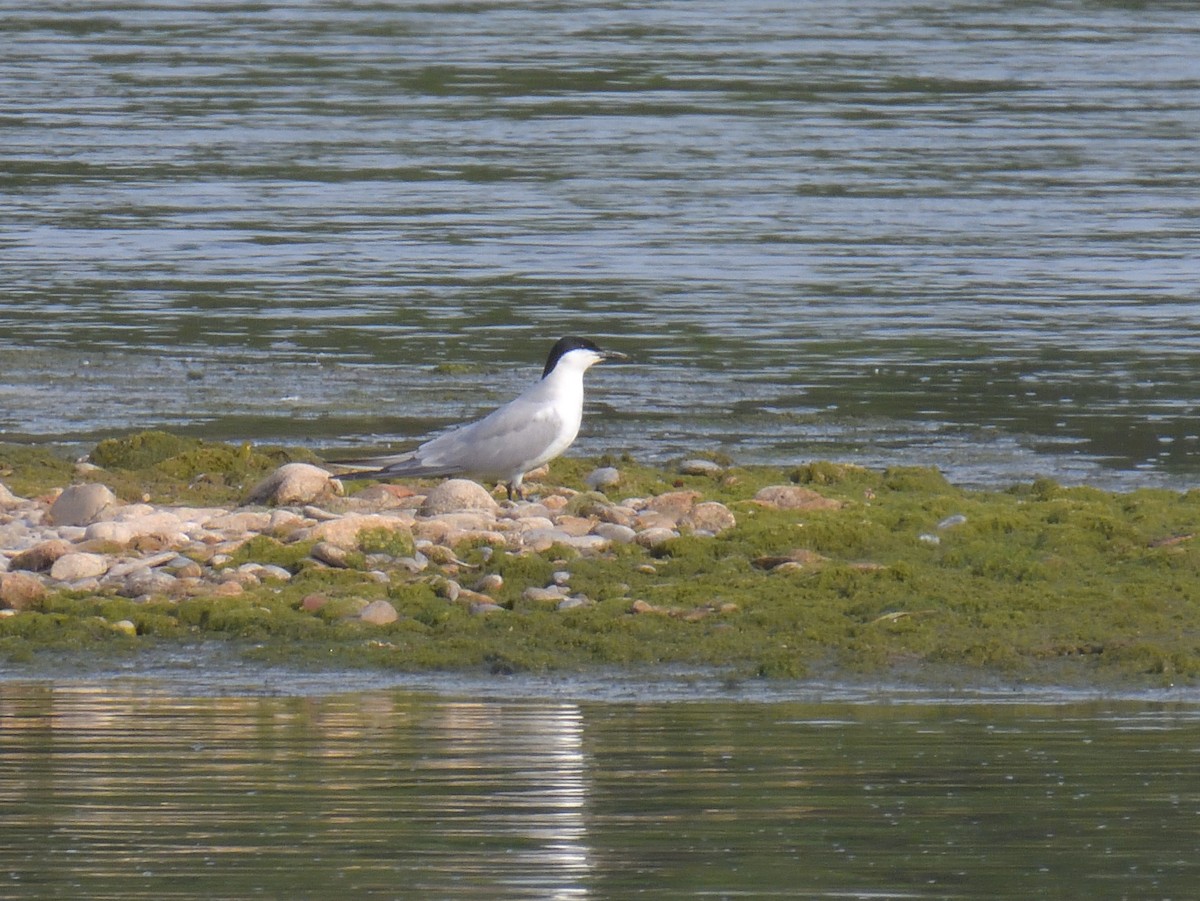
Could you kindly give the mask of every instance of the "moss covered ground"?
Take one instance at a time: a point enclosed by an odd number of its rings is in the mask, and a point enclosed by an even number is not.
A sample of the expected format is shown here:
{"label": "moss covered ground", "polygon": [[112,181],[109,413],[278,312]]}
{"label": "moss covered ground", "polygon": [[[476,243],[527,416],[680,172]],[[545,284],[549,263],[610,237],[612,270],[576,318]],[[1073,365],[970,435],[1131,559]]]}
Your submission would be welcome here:
{"label": "moss covered ground", "polygon": [[[928,680],[1159,685],[1200,680],[1200,539],[1200,491],[1145,490],[1116,493],[1037,480],[1000,490],[963,490],[927,468],[874,471],[826,462],[783,468],[726,466],[717,475],[689,476],[627,460],[557,460],[544,484],[581,491],[574,508],[588,512],[583,477],[601,462],[619,467],[623,481],[608,498],[642,497],[685,488],[730,507],[738,525],[714,537],[686,535],[651,549],[626,544],[600,556],[583,556],[557,546],[538,554],[481,545],[457,547],[455,557],[416,576],[381,582],[368,571],[389,548],[366,544],[350,569],[327,569],[308,556],[308,547],[259,537],[241,549],[235,562],[276,563],[294,574],[288,582],[265,582],[238,596],[137,602],[113,596],[64,592],[52,594],[35,610],[0,619],[0,655],[14,666],[45,653],[135,655],[148,648],[226,641],[252,659],[298,666],[513,672],[679,664],[716,667],[735,677],[857,677]],[[97,447],[91,458],[105,469],[81,477],[101,479],[127,500],[198,504],[235,503],[254,481],[283,461],[313,458],[308,452],[208,444],[155,434]],[[16,493],[33,496],[80,477],[48,450],[0,446],[0,479]],[[494,596],[504,610],[481,616],[439,594],[439,580],[454,578],[466,585],[492,572],[505,580]],[[759,487],[797,483],[843,503],[836,509],[792,511],[766,507],[752,499]],[[593,603],[566,611],[522,599],[524,588],[545,585],[562,570]],[[389,599],[401,617],[389,626],[369,625],[349,616],[373,599]],[[329,602],[310,613],[302,600],[317,594]]]}

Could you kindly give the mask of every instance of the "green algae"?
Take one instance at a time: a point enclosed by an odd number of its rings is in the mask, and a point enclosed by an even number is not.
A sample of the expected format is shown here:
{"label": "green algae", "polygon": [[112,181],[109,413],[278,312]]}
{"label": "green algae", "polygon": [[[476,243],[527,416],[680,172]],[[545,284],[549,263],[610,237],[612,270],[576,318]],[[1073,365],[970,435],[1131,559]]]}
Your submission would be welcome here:
{"label": "green algae", "polygon": [[309,450],[268,446],[234,445],[193,439],[159,431],[149,431],[100,441],[86,456],[87,467],[80,467],[51,449],[0,443],[0,478],[16,495],[37,496],[75,481],[101,481],[126,501],[210,505],[234,503],[243,500],[248,489],[279,466],[289,462],[317,462],[317,457]]}
{"label": "green algae", "polygon": [[[457,547],[455,561],[412,577],[386,561],[413,553],[407,535],[364,533],[350,569],[321,568],[308,556],[312,546],[259,537],[243,545],[230,564],[274,563],[294,574],[291,582],[254,586],[235,597],[137,602],[106,596],[54,595],[37,610],[0,619],[0,656],[18,662],[42,651],[136,654],[139,647],[172,642],[228,641],[255,659],[299,665],[404,669],[482,669],[494,672],[682,664],[718,667],[738,675],[777,678],[843,674],[939,679],[947,672],[1016,681],[1162,684],[1200,680],[1200,538],[1200,493],[1146,490],[1123,493],[1065,487],[1042,478],[1001,491],[966,491],[947,482],[937,470],[905,468],[880,472],[823,461],[790,468],[726,466],[716,475],[686,476],[625,460],[556,460],[545,483],[580,490],[568,508],[584,516],[606,501],[687,489],[730,506],[738,525],[714,537],[686,535],[650,549],[624,544],[596,557],[556,546],[536,555],[476,544]],[[181,486],[198,472],[264,473],[284,457],[247,448],[164,442],[127,475],[135,485]],[[801,484],[841,503],[837,509],[787,511],[753,501],[759,487]],[[448,577],[467,586],[488,573],[504,579],[492,596],[505,609],[483,615],[438,593]],[[522,599],[525,588],[546,586],[563,569],[570,573],[569,586],[591,602],[570,610]],[[620,467],[622,483],[604,494],[588,493],[583,479],[599,463]],[[390,601],[400,618],[388,626],[367,625],[354,617],[367,602]],[[389,585],[364,571],[367,557],[393,574]],[[301,603],[316,592],[329,601],[311,613]],[[16,489],[22,459],[13,458],[10,485]],[[39,478],[63,470],[38,462]],[[134,624],[134,637],[113,626],[122,620]]]}

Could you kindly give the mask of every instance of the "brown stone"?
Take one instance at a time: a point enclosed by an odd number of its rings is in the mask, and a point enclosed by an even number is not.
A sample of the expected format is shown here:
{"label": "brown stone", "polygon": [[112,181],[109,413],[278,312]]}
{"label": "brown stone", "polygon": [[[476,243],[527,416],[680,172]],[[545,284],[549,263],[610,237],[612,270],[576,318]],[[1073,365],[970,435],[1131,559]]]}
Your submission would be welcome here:
{"label": "brown stone", "polygon": [[46,595],[46,590],[40,580],[33,576],[18,572],[0,573],[0,608],[10,609],[19,611],[29,609],[37,605]]}
{"label": "brown stone", "polygon": [[60,539],[51,539],[40,543],[14,556],[10,562],[10,568],[14,570],[23,570],[35,572],[41,572],[49,570],[56,560],[73,550],[72,545],[67,541]]}
{"label": "brown stone", "polygon": [[399,614],[391,603],[385,600],[375,600],[367,605],[358,616],[362,621],[374,625],[385,625],[395,622],[399,619]]}
{"label": "brown stone", "polygon": [[705,502],[698,504],[685,514],[680,521],[680,525],[697,531],[715,534],[736,526],[736,520],[732,512],[723,504],[716,502]]}
{"label": "brown stone", "polygon": [[754,500],[766,506],[787,510],[814,510],[839,509],[843,506],[842,502],[826,497],[813,490],[801,486],[787,485],[765,487],[756,493]]}

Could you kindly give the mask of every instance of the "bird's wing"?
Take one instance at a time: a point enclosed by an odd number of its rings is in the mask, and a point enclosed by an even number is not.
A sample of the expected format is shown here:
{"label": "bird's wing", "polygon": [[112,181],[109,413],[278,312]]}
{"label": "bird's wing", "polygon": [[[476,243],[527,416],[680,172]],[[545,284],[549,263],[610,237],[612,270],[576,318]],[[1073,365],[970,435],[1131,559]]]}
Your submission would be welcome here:
{"label": "bird's wing", "polygon": [[454,430],[421,445],[414,454],[415,459],[425,471],[460,472],[487,475],[507,476],[541,463],[543,454],[559,440],[563,424],[561,418],[550,405],[519,398],[474,423]]}

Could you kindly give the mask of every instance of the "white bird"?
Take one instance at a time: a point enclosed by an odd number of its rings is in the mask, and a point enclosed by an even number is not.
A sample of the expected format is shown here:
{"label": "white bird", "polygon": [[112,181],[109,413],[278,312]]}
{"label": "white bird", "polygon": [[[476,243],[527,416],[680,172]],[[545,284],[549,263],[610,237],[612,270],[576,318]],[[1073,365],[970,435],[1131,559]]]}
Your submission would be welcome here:
{"label": "white bird", "polygon": [[603,350],[587,338],[563,337],[551,349],[541,379],[512,401],[475,422],[461,426],[422,443],[415,450],[400,455],[350,461],[346,465],[373,466],[378,468],[339,475],[341,479],[456,476],[467,475],[506,483],[509,498],[520,497],[524,474],[561,455],[575,440],[581,424],[583,405],[583,375],[592,365],[607,359],[628,359],[624,354]]}

